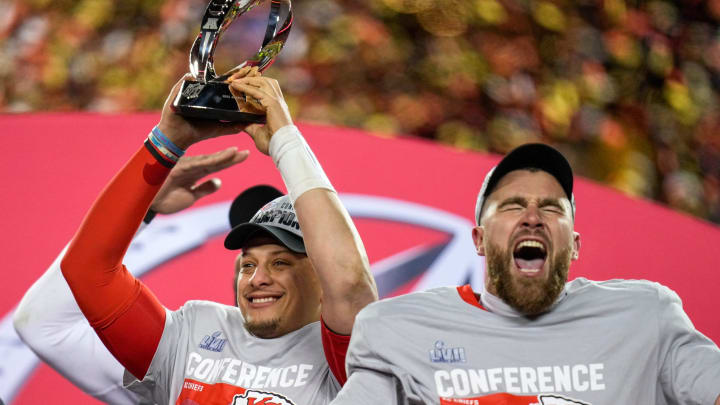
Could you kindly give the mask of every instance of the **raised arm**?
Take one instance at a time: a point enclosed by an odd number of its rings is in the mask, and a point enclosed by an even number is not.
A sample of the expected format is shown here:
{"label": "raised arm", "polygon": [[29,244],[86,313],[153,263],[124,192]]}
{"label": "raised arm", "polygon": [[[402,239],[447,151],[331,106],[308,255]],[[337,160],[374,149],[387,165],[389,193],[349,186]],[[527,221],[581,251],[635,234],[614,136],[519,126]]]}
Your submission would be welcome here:
{"label": "raised arm", "polygon": [[361,309],[378,298],[375,283],[370,271],[367,255],[357,230],[345,208],[341,203],[336,193],[325,189],[312,189],[299,196],[295,204],[308,253],[318,274],[323,291],[322,318],[326,325],[336,333],[348,335],[352,330],[354,318]]}
{"label": "raised arm", "polygon": [[[85,319],[61,273],[60,262],[66,253],[64,249],[39,279],[31,286],[22,299],[13,316],[13,324],[19,336],[42,360],[86,393],[104,402],[112,404],[134,404],[138,402],[136,394],[122,388],[122,376],[125,369],[108,351]],[[191,206],[199,199],[217,190],[219,186],[219,179],[208,180],[198,185],[198,181],[208,173],[212,173],[221,169],[221,153],[183,157],[171,171],[167,179],[154,199],[149,213],[171,214],[183,210]],[[149,223],[154,215],[146,215],[144,222]],[[138,234],[144,230],[142,225]]]}
{"label": "raised arm", "polygon": [[353,222],[309,147],[293,123],[277,81],[263,77],[247,77],[232,81],[231,88],[237,94],[241,92],[252,96],[267,113],[268,121],[266,126],[250,125],[246,130],[253,138],[258,149],[272,157],[284,180],[298,216],[308,255],[317,273],[323,291],[322,318],[326,326],[337,334],[350,335],[356,314],[366,305],[377,299],[377,291],[364,247]]}
{"label": "raised arm", "polygon": [[60,262],[66,252],[64,248],[47,270],[30,288],[24,295],[13,316],[14,327],[21,339],[47,364],[84,392],[104,402],[112,404],[137,404],[138,400],[135,394],[122,388],[123,367],[104,346],[85,319],[74,299],[71,292],[60,271]]}
{"label": "raised arm", "polygon": [[[165,320],[165,310],[147,288],[130,274],[121,262],[134,233],[177,159],[178,153],[171,155],[169,149],[148,140],[110,182],[92,206],[70,245],[61,265],[62,272],[82,312],[105,345],[127,370],[140,379],[145,375],[161,337]],[[209,123],[193,124],[174,114],[169,106],[180,87],[177,83],[166,103],[158,129],[167,137],[165,143],[184,150],[191,144],[203,139],[238,132],[241,127]],[[239,152],[233,147],[217,154],[222,169],[247,158],[247,151]],[[215,185],[202,185],[195,188],[181,172],[178,176],[191,188],[202,191]],[[196,170],[199,165],[196,161],[189,170]]]}

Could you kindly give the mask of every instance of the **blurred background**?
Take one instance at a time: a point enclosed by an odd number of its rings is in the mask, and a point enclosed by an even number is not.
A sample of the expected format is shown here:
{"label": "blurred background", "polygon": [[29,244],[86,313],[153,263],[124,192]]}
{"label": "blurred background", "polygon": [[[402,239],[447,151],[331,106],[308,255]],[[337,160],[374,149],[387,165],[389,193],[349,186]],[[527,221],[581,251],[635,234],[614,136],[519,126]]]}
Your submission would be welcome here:
{"label": "blurred background", "polygon": [[[630,195],[654,200],[716,224],[720,222],[720,1],[524,0],[294,0],[295,19],[290,38],[279,59],[265,74],[280,81],[294,117],[301,121],[359,128],[384,136],[410,135],[469,149],[502,153],[524,142],[537,141],[551,143],[565,152],[578,174],[609,185]],[[9,113],[40,111],[75,111],[122,112],[160,109],[171,86],[188,68],[188,51],[197,33],[207,0],[0,0],[0,112]],[[259,48],[268,15],[260,7],[232,24],[215,55],[218,73],[238,64]]]}

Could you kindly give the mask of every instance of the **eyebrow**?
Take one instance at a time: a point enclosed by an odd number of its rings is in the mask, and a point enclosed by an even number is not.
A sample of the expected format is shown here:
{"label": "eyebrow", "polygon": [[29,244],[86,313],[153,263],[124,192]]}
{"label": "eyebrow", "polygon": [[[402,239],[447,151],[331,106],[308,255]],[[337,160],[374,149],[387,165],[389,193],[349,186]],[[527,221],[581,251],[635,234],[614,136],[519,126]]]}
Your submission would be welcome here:
{"label": "eyebrow", "polygon": [[[278,249],[267,253],[271,256],[276,256],[280,255],[285,254],[293,255],[293,252],[286,249]],[[243,252],[242,256],[243,258],[248,257],[253,257],[255,256],[248,252]]]}
{"label": "eyebrow", "polygon": [[508,205],[517,204],[524,207],[527,206],[527,199],[523,197],[515,196],[514,197],[510,197],[504,200],[499,204],[498,209],[508,206]]}
{"label": "eyebrow", "polygon": [[[517,204],[523,207],[527,206],[528,202],[527,198],[518,196],[513,196],[515,197],[510,197],[504,200],[499,204],[498,209],[500,209],[509,205]],[[540,199],[538,206],[540,207],[551,206],[556,207],[560,209],[564,212],[565,210],[564,206],[560,202],[559,198],[553,198],[548,197]]]}
{"label": "eyebrow", "polygon": [[539,203],[539,207],[549,206],[553,206],[558,208],[562,210],[564,213],[565,209],[564,206],[560,203],[560,199],[556,198],[542,198]]}

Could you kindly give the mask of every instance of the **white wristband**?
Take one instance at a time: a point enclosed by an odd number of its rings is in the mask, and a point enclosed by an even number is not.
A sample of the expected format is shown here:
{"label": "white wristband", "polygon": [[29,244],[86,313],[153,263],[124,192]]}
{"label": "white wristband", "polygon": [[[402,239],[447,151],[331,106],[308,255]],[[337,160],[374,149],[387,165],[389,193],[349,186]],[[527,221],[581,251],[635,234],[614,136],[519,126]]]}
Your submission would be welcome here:
{"label": "white wristband", "polygon": [[269,154],[278,168],[287,188],[292,204],[306,191],[317,188],[323,188],[335,192],[334,189],[312,151],[295,125],[287,125],[277,130],[271,138],[269,146]]}

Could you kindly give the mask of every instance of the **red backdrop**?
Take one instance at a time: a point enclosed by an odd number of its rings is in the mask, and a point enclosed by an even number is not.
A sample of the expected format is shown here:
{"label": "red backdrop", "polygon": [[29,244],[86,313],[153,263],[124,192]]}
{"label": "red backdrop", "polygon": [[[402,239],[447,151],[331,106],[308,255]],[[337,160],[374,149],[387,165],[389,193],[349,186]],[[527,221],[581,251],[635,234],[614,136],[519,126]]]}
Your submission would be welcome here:
{"label": "red backdrop", "polygon": [[[0,238],[3,264],[0,317],[6,316],[69,240],[91,202],[110,177],[138,147],[159,116],[155,114],[128,115],[58,114],[0,115],[0,144],[3,148],[0,211],[3,228]],[[650,202],[632,199],[586,180],[578,179],[575,193],[578,207],[576,228],[582,235],[580,258],[571,268],[571,277],[583,276],[593,279],[624,278],[650,279],[668,285],[679,294],[696,327],[716,342],[720,342],[720,325],[716,313],[715,291],[720,282],[713,255],[720,245],[720,228],[668,210]],[[356,130],[302,124],[301,129],[339,192],[392,198],[420,204],[472,220],[476,195],[486,172],[500,157],[463,151],[416,139],[378,137]],[[162,265],[143,279],[167,306],[174,309],[187,299],[210,299],[232,303],[230,285],[233,254],[222,249],[222,238],[217,237],[197,249]],[[211,152],[233,144],[252,151],[248,161],[221,174],[222,190],[200,202],[199,206],[230,200],[242,189],[262,182],[285,188],[270,159],[255,150],[247,134],[213,140],[193,147],[190,154]],[[360,218],[358,225],[372,263],[409,248],[426,246],[441,239],[437,230]],[[46,366],[39,366],[16,393],[13,404],[33,404],[46,401],[49,394],[65,403],[95,403]],[[471,248],[469,225],[465,235]]]}

